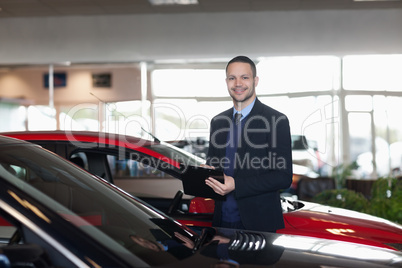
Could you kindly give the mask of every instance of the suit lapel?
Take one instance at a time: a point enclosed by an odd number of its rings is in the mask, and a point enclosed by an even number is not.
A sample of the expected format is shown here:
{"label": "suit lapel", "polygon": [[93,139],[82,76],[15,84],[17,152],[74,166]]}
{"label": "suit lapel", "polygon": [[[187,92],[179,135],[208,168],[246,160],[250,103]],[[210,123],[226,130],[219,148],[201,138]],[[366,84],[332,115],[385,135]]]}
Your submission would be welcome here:
{"label": "suit lapel", "polygon": [[[225,111],[218,120],[217,129],[214,131],[219,131],[219,132],[216,136],[216,140],[218,145],[223,145],[227,144],[227,140],[230,127],[230,122],[232,119],[233,109],[228,109],[230,110]],[[226,151],[226,146],[220,146],[219,151],[220,158],[221,157],[225,157]]]}

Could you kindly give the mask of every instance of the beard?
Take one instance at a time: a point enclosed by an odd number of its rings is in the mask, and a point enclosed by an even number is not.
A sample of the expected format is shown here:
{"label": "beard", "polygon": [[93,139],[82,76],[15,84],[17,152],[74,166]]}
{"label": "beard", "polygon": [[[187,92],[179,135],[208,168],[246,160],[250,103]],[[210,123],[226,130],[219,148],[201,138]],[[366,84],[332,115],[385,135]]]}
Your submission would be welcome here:
{"label": "beard", "polygon": [[238,96],[235,92],[236,88],[231,88],[229,91],[229,95],[232,97],[233,101],[237,102],[237,103],[240,107],[241,105],[247,103],[248,99],[249,100],[255,96],[255,86],[253,85],[252,87],[248,88],[245,89],[245,94],[239,95]]}

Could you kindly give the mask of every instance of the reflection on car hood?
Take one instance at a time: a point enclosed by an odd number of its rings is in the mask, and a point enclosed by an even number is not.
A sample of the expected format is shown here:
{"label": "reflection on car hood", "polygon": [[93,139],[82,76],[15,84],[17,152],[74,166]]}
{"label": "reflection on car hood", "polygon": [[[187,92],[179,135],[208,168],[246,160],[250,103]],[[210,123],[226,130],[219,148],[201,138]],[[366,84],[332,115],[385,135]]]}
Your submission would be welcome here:
{"label": "reflection on car hood", "polygon": [[218,228],[215,235],[208,243],[208,245],[200,249],[200,255],[221,259],[219,260],[226,260],[226,264],[239,265],[243,264],[262,265],[271,265],[275,264],[279,267],[313,267],[313,262],[321,265],[334,267],[374,267],[397,266],[401,264],[402,258],[402,253],[386,250],[379,250],[375,247],[363,246],[358,244],[306,237],[284,235],[224,229]]}
{"label": "reflection on car hood", "polygon": [[354,224],[358,225],[362,227],[373,228],[382,230],[387,231],[393,231],[402,235],[402,225],[398,224],[382,218],[359,212],[351,210],[333,207],[310,202],[303,201],[304,207],[299,210],[291,213],[295,213],[299,216],[305,215],[304,217],[311,217],[315,214],[320,215],[320,219],[337,221],[343,224]]}

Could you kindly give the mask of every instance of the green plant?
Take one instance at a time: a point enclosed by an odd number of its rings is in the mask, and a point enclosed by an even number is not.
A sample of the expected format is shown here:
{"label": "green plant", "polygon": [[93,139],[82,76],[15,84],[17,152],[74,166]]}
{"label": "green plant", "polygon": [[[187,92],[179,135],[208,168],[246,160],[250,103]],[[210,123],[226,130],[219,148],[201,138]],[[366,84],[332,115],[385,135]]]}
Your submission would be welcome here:
{"label": "green plant", "polygon": [[337,189],[341,189],[346,187],[346,179],[352,176],[352,171],[358,169],[359,166],[358,165],[356,161],[353,162],[347,165],[345,164],[341,164],[335,167],[334,166],[333,172],[337,187]]}
{"label": "green plant", "polygon": [[372,193],[370,201],[366,199],[363,194],[351,190],[345,189],[326,190],[313,197],[312,201],[318,203],[352,210],[370,214],[376,216],[398,223],[402,223],[402,180],[395,178],[380,178],[373,183],[371,193]]}
{"label": "green plant", "polygon": [[402,180],[395,178],[380,178],[374,182],[372,188],[372,199],[371,197],[368,213],[377,216],[390,220],[395,222],[402,223]]}
{"label": "green plant", "polygon": [[336,207],[348,209],[363,212],[367,212],[369,204],[368,200],[364,196],[364,195],[351,190],[345,189],[334,189],[332,190],[326,190],[320,193],[313,197],[312,201],[318,203]]}

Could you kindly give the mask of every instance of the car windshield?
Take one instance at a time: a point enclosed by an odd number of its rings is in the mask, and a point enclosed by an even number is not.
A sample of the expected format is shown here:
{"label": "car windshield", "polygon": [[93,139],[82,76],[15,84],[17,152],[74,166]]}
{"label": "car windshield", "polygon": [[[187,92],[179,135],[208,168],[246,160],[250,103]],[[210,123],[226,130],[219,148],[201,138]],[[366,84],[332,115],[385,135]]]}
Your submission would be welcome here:
{"label": "car windshield", "polygon": [[[191,253],[198,236],[194,231],[172,220],[141,201],[98,178],[96,178],[85,171],[39,147],[25,144],[21,145],[2,146],[2,152],[0,156],[0,173],[2,178],[6,180],[14,186],[27,193],[65,219],[81,229],[93,238],[123,257],[129,252],[133,253],[149,265],[158,265],[182,258]],[[179,255],[173,256],[165,250],[167,244],[182,248]],[[161,257],[148,257],[154,252],[161,252]],[[183,243],[184,238],[188,243]]]}
{"label": "car windshield", "polygon": [[148,146],[151,150],[155,151],[180,163],[183,165],[188,166],[186,165],[198,166],[202,164],[205,164],[205,159],[203,159],[197,156],[177,147],[168,143],[161,141],[163,142],[157,143],[153,143],[152,145]]}

